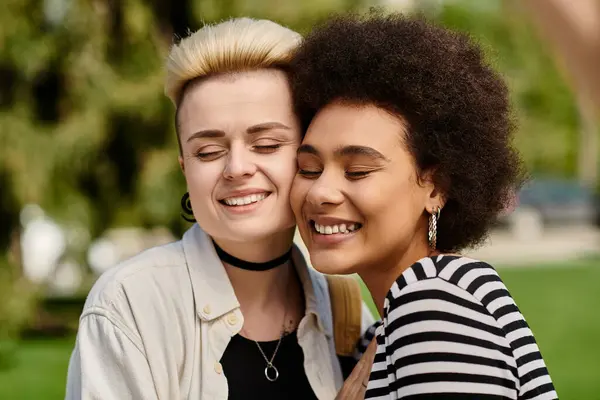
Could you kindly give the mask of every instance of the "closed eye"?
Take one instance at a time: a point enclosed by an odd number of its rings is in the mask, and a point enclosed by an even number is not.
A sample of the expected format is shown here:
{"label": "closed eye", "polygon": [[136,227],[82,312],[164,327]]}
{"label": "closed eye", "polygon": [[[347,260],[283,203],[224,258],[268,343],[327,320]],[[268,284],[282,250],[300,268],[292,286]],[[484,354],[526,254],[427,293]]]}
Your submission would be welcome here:
{"label": "closed eye", "polygon": [[205,152],[198,152],[194,155],[198,158],[204,161],[211,161],[216,159],[224,153],[225,153],[225,150],[217,150],[219,151]]}
{"label": "closed eye", "polygon": [[299,169],[298,172],[298,174],[306,178],[314,178],[318,177],[321,173],[321,171],[313,171],[301,169]]}
{"label": "closed eye", "polygon": [[258,152],[264,154],[269,154],[274,152],[281,147],[281,144],[274,144],[270,145],[256,145],[252,147]]}
{"label": "closed eye", "polygon": [[360,179],[365,177],[369,175],[372,171],[348,171],[344,174],[350,179]]}

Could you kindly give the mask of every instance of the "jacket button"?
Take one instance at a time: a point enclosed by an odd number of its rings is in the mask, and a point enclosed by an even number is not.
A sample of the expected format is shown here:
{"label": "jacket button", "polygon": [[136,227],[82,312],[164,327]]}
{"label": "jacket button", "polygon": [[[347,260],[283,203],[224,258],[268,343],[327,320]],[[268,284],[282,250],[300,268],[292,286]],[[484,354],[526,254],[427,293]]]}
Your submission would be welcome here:
{"label": "jacket button", "polygon": [[204,306],[203,310],[202,310],[204,314],[209,315],[210,315],[211,311],[211,309],[210,304],[208,304]]}
{"label": "jacket button", "polygon": [[233,326],[237,324],[238,322],[238,317],[234,314],[232,313],[227,316],[227,320],[228,324]]}
{"label": "jacket button", "polygon": [[222,374],[223,372],[223,368],[221,363],[217,362],[216,362],[214,366],[215,372],[218,374]]}

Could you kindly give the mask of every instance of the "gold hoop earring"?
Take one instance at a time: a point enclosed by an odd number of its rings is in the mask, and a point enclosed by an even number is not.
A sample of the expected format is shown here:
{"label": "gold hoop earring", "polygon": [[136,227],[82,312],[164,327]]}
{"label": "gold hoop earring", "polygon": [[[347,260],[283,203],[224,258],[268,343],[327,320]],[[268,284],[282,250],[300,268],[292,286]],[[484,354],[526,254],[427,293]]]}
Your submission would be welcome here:
{"label": "gold hoop earring", "polygon": [[437,207],[437,210],[435,209],[430,213],[429,222],[428,239],[429,245],[432,250],[435,250],[437,245],[437,224],[439,220],[441,211],[441,207]]}

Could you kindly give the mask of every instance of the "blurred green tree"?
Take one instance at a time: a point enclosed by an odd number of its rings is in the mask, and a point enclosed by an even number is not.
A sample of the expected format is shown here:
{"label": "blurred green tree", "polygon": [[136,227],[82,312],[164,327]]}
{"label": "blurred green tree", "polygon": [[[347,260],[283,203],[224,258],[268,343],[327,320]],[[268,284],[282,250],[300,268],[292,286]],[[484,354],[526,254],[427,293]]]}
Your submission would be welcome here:
{"label": "blurred green tree", "polygon": [[563,78],[546,44],[540,39],[527,15],[511,1],[499,0],[485,1],[475,7],[475,2],[466,0],[455,0],[444,5],[434,17],[445,25],[468,33],[484,45],[491,63],[499,69],[508,81],[519,127],[516,139],[516,143],[533,175],[545,174],[573,178],[577,176],[579,113],[576,101],[572,91]]}
{"label": "blurred green tree", "polygon": [[[174,108],[163,94],[163,62],[171,44],[207,23],[237,16],[248,16],[274,19],[305,33],[313,22],[329,12],[360,6],[361,0],[307,0],[302,2],[270,0],[127,0],[4,0],[0,23],[0,279],[1,303],[10,307],[0,307],[0,354],[4,337],[18,331],[18,327],[27,321],[27,313],[33,309],[30,295],[37,293],[35,288],[24,285],[18,273],[19,255],[20,212],[27,203],[37,204],[65,228],[85,229],[92,240],[112,226],[165,226],[178,236],[188,224],[180,218],[179,201],[185,190],[185,183],[177,162],[177,144],[173,127]],[[79,261],[85,262],[85,254],[79,254]]]}
{"label": "blurred green tree", "polygon": [[90,2],[71,0],[5,0],[6,12],[0,15],[0,73],[3,83],[0,93],[0,125],[2,129],[0,152],[1,202],[12,205],[3,209],[2,218],[9,222],[1,227],[0,245],[5,249],[12,232],[18,227],[16,214],[25,203],[37,203],[61,222],[89,228],[92,238],[114,225],[165,225],[178,234],[184,227],[179,218],[179,199],[184,191],[184,181],[177,165],[172,106],[162,93],[163,61],[171,42],[206,23],[243,15],[275,19],[305,32],[313,21],[328,12],[359,5],[356,0],[285,2],[270,0],[222,0],[186,1],[102,0]]}

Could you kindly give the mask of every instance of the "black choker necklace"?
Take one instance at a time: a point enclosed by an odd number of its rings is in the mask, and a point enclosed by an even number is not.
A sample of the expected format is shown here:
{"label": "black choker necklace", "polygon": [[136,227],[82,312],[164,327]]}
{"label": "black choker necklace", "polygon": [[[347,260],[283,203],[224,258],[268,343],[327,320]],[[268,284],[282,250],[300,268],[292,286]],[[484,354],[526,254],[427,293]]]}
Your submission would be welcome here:
{"label": "black choker necklace", "polygon": [[265,262],[258,263],[254,262],[249,262],[238,258],[228,253],[218,246],[214,240],[213,241],[214,246],[219,259],[228,264],[242,269],[254,271],[264,271],[272,269],[281,265],[288,261],[291,257],[292,249],[291,247],[286,253],[281,256],[269,261]]}

